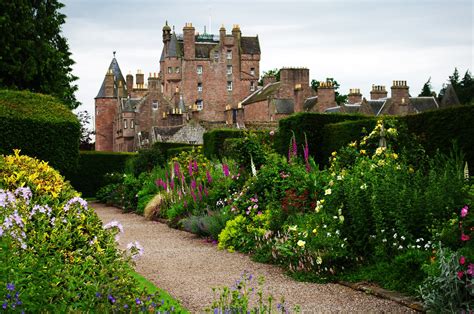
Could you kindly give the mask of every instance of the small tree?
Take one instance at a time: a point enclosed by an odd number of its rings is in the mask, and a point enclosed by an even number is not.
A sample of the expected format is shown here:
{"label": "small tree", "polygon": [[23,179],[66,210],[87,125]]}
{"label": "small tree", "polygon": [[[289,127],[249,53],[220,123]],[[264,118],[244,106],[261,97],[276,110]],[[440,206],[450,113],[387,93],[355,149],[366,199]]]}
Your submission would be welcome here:
{"label": "small tree", "polygon": [[96,133],[90,129],[89,129],[88,125],[91,118],[90,114],[86,111],[80,111],[76,113],[76,115],[81,125],[80,129],[81,133],[80,142],[80,150],[94,150],[95,144],[96,143],[92,142],[92,136]]}
{"label": "small tree", "polygon": [[425,84],[424,84],[421,92],[419,95],[419,97],[423,97],[423,96],[427,97],[431,96],[435,96],[437,94],[432,90],[431,81],[431,76]]}
{"label": "small tree", "polygon": [[262,86],[263,84],[263,78],[266,77],[270,76],[274,76],[277,82],[280,81],[280,70],[276,68],[266,71],[264,71],[263,74],[260,79],[258,83],[259,86]]}

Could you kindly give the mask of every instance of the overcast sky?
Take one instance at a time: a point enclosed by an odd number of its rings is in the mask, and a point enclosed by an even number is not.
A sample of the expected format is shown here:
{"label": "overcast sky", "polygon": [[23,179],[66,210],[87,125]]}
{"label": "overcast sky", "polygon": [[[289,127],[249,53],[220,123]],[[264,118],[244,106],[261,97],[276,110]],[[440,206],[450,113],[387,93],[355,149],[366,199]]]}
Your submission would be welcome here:
{"label": "overcast sky", "polygon": [[417,95],[429,77],[437,93],[457,66],[462,75],[468,69],[473,70],[473,23],[474,9],[472,0],[400,0],[396,1],[370,0],[361,1],[313,0],[223,0],[219,1],[181,0],[164,1],[160,0],[66,0],[63,11],[67,16],[63,32],[69,43],[75,62],[74,74],[79,77],[77,97],[82,104],[79,109],[94,113],[94,101],[112,57],[112,52],[117,51],[116,57],[124,75],[141,69],[147,77],[149,72],[158,72],[162,45],[162,28],[166,20],[180,34],[185,22],[191,22],[198,32],[203,33],[205,24],[208,32],[217,33],[222,23],[230,33],[233,24],[239,24],[243,36],[259,36],[261,51],[261,73],[266,70],[284,67],[309,67],[311,79],[323,80],[327,77],[334,77],[341,85],[340,92],[348,93],[349,88],[359,88],[367,98],[372,84],[385,85],[389,88],[393,80],[407,80],[412,95]]}

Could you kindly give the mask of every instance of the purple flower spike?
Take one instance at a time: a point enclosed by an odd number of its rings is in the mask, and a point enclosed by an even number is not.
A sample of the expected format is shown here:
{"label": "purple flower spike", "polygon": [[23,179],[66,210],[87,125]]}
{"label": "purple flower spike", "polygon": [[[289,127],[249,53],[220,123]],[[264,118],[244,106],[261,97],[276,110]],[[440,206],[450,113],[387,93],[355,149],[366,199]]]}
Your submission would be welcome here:
{"label": "purple flower spike", "polygon": [[174,164],[174,168],[175,176],[178,177],[180,176],[180,167],[178,162],[175,162]]}
{"label": "purple flower spike", "polygon": [[198,165],[196,160],[194,160],[193,169],[194,172],[198,172]]}
{"label": "purple flower spike", "polygon": [[10,291],[14,291],[15,289],[15,287],[13,283],[7,283],[7,290]]}
{"label": "purple flower spike", "polygon": [[213,183],[212,182],[212,178],[210,173],[208,169],[206,172],[207,179],[209,184]]}
{"label": "purple flower spike", "polygon": [[193,166],[191,161],[190,160],[188,168],[189,174],[191,177],[193,174],[193,167],[191,166]]}
{"label": "purple flower spike", "polygon": [[228,177],[230,173],[229,172],[229,168],[227,164],[223,164],[222,167],[223,167],[223,171],[225,176]]}
{"label": "purple flower spike", "polygon": [[191,180],[191,189],[194,190],[196,189],[196,182],[193,178],[193,180]]}

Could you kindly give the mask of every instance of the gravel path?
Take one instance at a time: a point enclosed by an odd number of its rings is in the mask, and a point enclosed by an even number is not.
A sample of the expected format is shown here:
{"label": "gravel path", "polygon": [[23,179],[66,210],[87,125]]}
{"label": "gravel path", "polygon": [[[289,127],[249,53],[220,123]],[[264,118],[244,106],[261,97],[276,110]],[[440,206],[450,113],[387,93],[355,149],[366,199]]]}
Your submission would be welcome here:
{"label": "gravel path", "polygon": [[167,291],[193,313],[202,312],[202,308],[210,304],[213,298],[212,287],[231,286],[240,276],[243,271],[247,271],[255,276],[264,275],[265,281],[266,293],[271,293],[278,301],[283,295],[287,303],[292,307],[297,304],[301,305],[302,313],[353,312],[363,313],[376,312],[404,313],[412,310],[394,302],[377,298],[337,284],[321,284],[297,282],[286,276],[280,268],[275,266],[253,262],[248,256],[238,253],[231,253],[217,249],[216,245],[208,243],[194,235],[186,232],[173,229],[162,223],[147,221],[144,217],[129,213],[123,213],[116,208],[96,203],[92,205],[104,224],[117,219],[123,226],[125,231],[120,237],[119,243],[123,246],[132,241],[137,241],[144,247],[145,253],[137,262],[136,270],[145,277],[161,288]]}

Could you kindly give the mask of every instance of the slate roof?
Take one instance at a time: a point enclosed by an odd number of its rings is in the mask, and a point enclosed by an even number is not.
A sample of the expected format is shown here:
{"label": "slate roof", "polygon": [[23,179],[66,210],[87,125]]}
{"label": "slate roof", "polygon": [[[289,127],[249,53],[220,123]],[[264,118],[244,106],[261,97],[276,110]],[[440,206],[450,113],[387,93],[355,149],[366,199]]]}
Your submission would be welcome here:
{"label": "slate roof", "polygon": [[146,99],[148,95],[145,96],[141,98],[122,98],[121,101],[121,108],[122,112],[136,112],[137,110],[137,106]]}
{"label": "slate roof", "polygon": [[451,106],[461,105],[460,104],[460,103],[456,93],[452,85],[448,84],[446,87],[443,97],[440,103],[439,102],[439,107],[444,108]]}
{"label": "slate roof", "polygon": [[278,90],[281,84],[280,82],[276,82],[268,84],[262,88],[255,91],[242,101],[242,105],[246,105],[265,100],[270,96],[276,93]]}
{"label": "slate roof", "polygon": [[334,107],[328,108],[324,111],[327,113],[338,113],[343,112],[343,108],[341,106],[338,106]]}
{"label": "slate roof", "polygon": [[[126,90],[126,83],[119,66],[117,61],[115,57],[112,60],[110,65],[106,73],[107,73],[111,70],[114,75],[115,79],[115,80],[114,97],[117,97],[117,90],[119,82],[120,80],[122,83],[122,87],[125,91]],[[96,97],[97,98],[101,98],[106,97],[105,94],[105,89],[106,79],[105,76],[102,84]],[[124,91],[123,95],[124,94],[126,94]]]}
{"label": "slate roof", "polygon": [[359,113],[360,109],[360,103],[356,103],[358,104],[345,104],[343,110],[344,113]]}
{"label": "slate roof", "polygon": [[303,105],[304,112],[305,111],[310,111],[317,103],[318,96],[314,96],[306,99]]}
{"label": "slate roof", "polygon": [[276,114],[277,113],[280,114],[290,114],[294,113],[294,99],[275,99],[274,101]]}
{"label": "slate roof", "polygon": [[410,105],[414,107],[414,108],[417,113],[440,108],[435,98],[431,96],[432,97],[414,97],[410,98]]}
{"label": "slate roof", "polygon": [[258,36],[256,37],[241,37],[241,45],[242,53],[245,54],[259,54],[261,53],[260,48]]}
{"label": "slate roof", "polygon": [[165,139],[166,139],[172,136],[178,132],[183,126],[179,126],[163,127],[159,127],[155,126],[154,128],[153,126],[153,131],[155,134],[155,138],[158,138],[158,135]]}
{"label": "slate roof", "polygon": [[386,98],[382,98],[384,99],[372,100],[368,100],[367,102],[370,108],[371,108],[374,115],[379,115],[387,100]]}
{"label": "slate roof", "polygon": [[205,44],[200,43],[196,43],[195,46],[195,54],[196,58],[204,58],[206,59],[210,58],[210,53],[212,50],[216,45],[209,44],[205,43]]}

